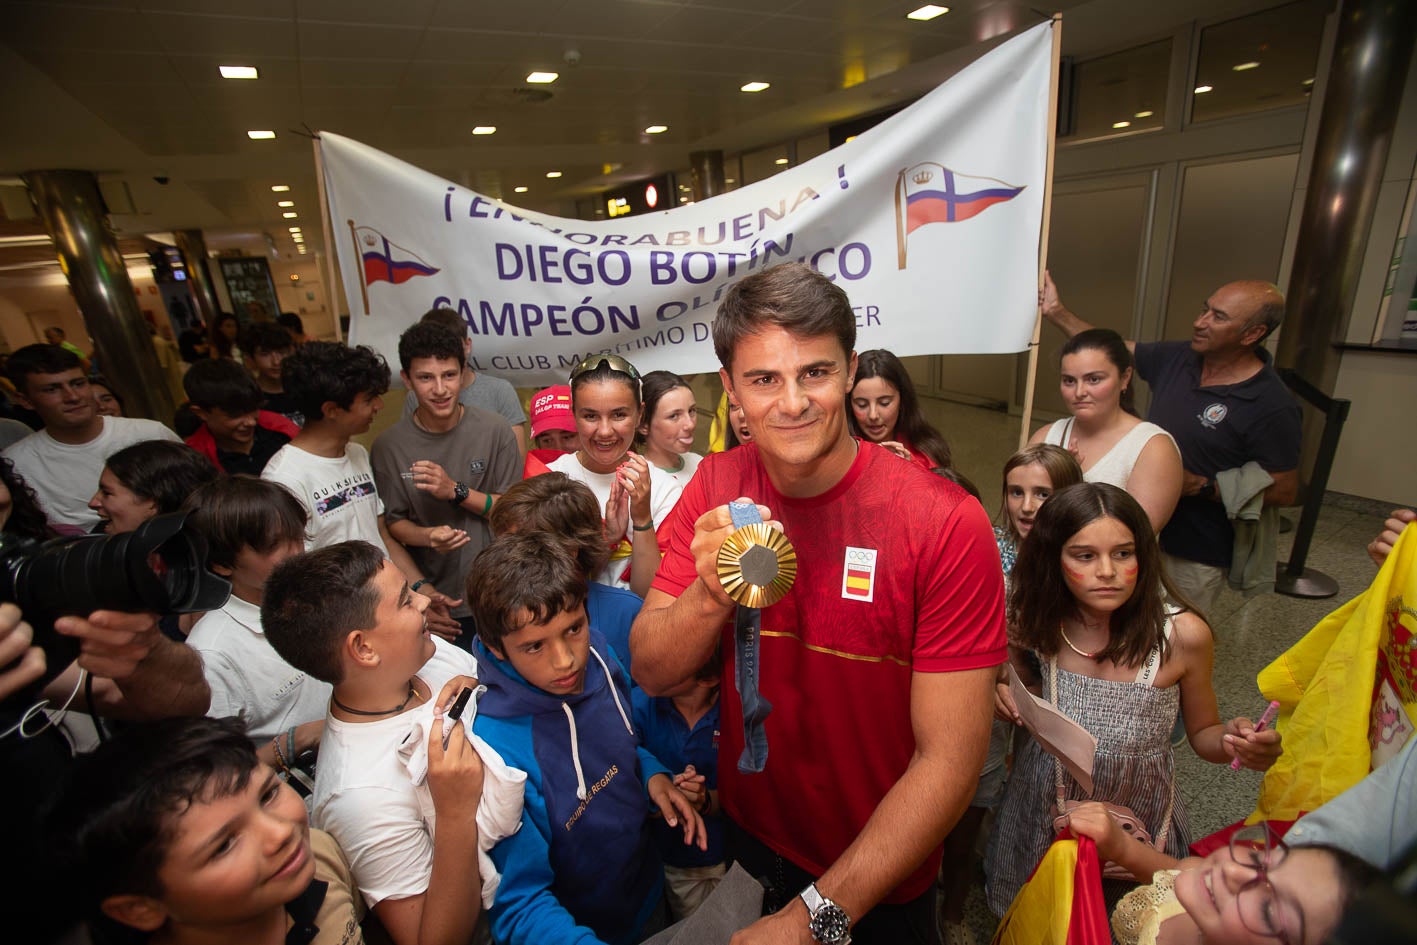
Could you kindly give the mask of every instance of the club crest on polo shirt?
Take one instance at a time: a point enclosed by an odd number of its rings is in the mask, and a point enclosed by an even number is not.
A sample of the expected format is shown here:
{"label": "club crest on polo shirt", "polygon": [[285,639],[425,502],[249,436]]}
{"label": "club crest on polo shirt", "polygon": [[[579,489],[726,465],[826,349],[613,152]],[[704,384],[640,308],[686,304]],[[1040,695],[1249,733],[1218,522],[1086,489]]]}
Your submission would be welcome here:
{"label": "club crest on polo shirt", "polygon": [[1222,403],[1213,403],[1202,410],[1198,417],[1203,426],[1209,429],[1213,429],[1224,420],[1228,413],[1228,407]]}
{"label": "club crest on polo shirt", "polygon": [[477,459],[469,462],[469,475],[474,478],[482,474],[486,468],[486,461],[483,459]]}
{"label": "club crest on polo shirt", "polygon": [[841,595],[843,599],[873,602],[878,550],[852,547],[848,546],[845,550],[842,589]]}

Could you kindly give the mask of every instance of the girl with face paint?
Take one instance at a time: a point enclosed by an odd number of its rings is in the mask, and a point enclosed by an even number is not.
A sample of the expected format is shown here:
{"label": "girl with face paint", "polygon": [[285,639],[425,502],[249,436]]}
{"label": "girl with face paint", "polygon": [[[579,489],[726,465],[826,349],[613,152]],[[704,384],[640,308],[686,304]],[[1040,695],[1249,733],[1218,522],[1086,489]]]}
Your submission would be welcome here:
{"label": "girl with face paint", "polygon": [[[1184,804],[1175,791],[1171,733],[1179,712],[1193,750],[1218,765],[1238,757],[1247,768],[1266,770],[1281,753],[1278,731],[1257,732],[1247,717],[1221,722],[1212,683],[1213,639],[1204,618],[1171,588],[1161,566],[1159,549],[1146,512],[1127,492],[1109,484],[1081,483],[1056,492],[1039,510],[1014,567],[1009,594],[1011,661],[1024,682],[1098,739],[1089,794],[1032,739],[1022,740],[999,814],[1000,835],[989,856],[988,900],[992,909],[1002,914],[1053,838],[1060,801],[1096,800],[1129,807],[1169,856],[1182,857],[1191,839]],[[1001,695],[1002,715],[1011,715],[1009,703]]]}

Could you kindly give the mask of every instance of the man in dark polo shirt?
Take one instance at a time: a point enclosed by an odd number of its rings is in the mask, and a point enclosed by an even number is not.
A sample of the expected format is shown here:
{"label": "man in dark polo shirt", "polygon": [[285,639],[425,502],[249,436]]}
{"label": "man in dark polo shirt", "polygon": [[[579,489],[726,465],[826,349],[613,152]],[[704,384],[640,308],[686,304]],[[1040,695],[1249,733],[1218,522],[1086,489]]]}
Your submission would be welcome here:
{"label": "man in dark polo shirt", "polygon": [[[1182,455],[1184,473],[1181,499],[1159,538],[1170,577],[1191,601],[1207,612],[1213,607],[1232,561],[1234,531],[1221,500],[1216,474],[1255,462],[1274,480],[1264,491],[1264,506],[1293,504],[1297,496],[1301,419],[1299,407],[1274,369],[1262,342],[1282,321],[1285,299],[1272,283],[1239,280],[1219,287],[1206,299],[1189,342],[1126,343],[1134,355],[1138,375],[1151,386],[1152,396],[1148,419],[1172,434]],[[1063,306],[1051,277],[1046,275],[1040,299],[1043,316],[1070,336],[1092,327]]]}
{"label": "man in dark polo shirt", "polygon": [[229,359],[206,359],[195,363],[183,377],[183,386],[189,400],[191,412],[203,425],[184,441],[227,473],[259,476],[270,458],[299,432],[298,427],[280,414],[260,409],[265,397],[255,381],[242,366]]}

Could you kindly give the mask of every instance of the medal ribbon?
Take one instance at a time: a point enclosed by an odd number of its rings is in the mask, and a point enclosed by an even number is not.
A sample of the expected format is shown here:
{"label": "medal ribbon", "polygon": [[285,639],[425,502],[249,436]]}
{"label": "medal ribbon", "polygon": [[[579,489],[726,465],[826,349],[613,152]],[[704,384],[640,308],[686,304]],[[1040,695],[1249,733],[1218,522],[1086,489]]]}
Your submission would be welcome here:
{"label": "medal ribbon", "polygon": [[[735,619],[735,679],[743,711],[744,749],[737,763],[738,770],[746,774],[759,773],[764,770],[768,754],[765,721],[773,707],[759,692],[761,609],[738,605]],[[734,502],[728,505],[735,529],[752,524],[761,524],[762,520],[755,504]]]}

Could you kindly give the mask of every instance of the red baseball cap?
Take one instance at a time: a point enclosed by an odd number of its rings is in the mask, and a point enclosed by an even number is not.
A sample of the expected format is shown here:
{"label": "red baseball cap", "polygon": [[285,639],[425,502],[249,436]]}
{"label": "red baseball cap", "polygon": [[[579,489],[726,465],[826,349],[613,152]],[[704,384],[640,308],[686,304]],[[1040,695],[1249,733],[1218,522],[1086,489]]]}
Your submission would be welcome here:
{"label": "red baseball cap", "polygon": [[571,390],[568,385],[556,385],[538,391],[531,399],[530,408],[531,434],[534,438],[549,430],[561,430],[575,433],[577,429],[573,416]]}

